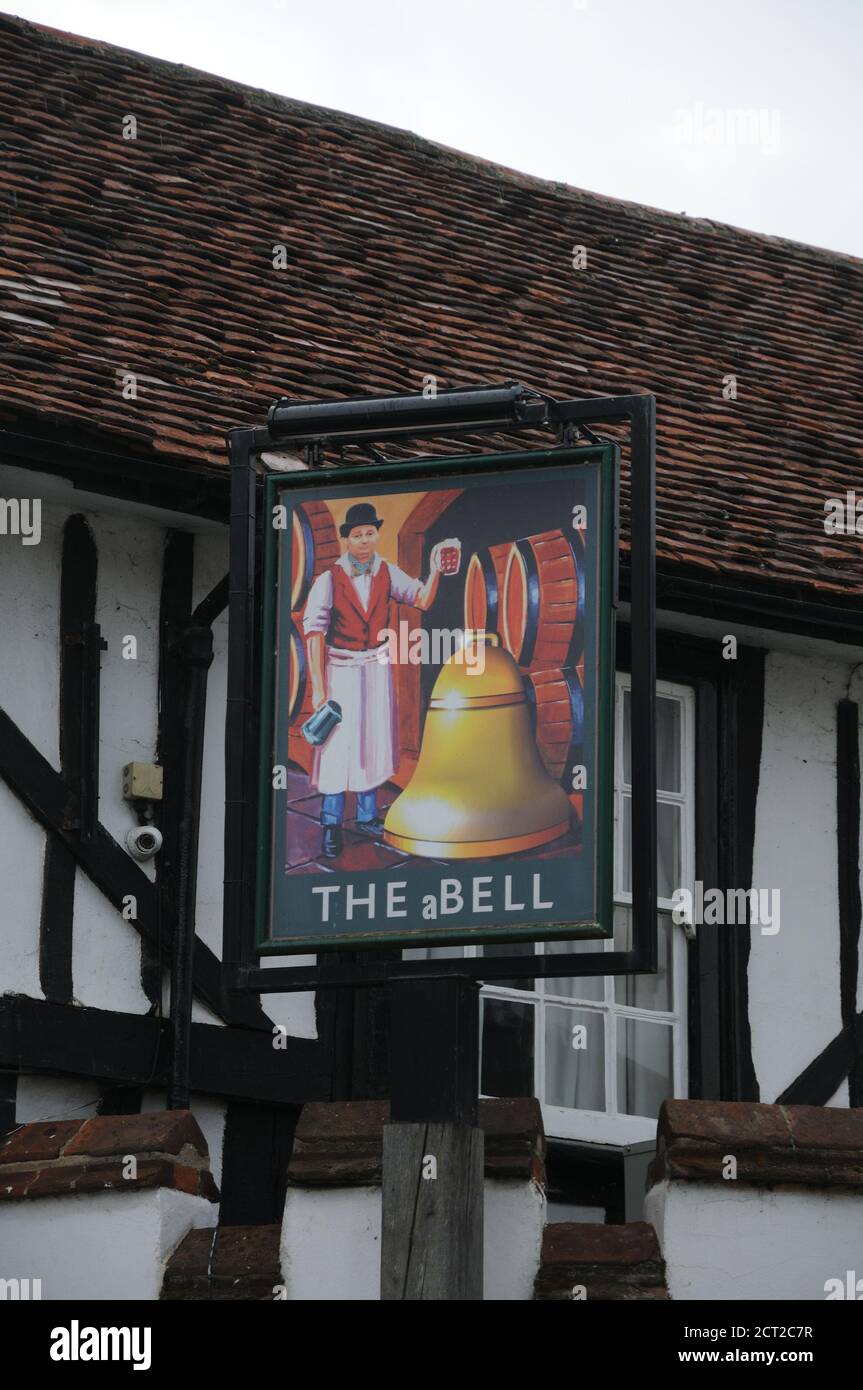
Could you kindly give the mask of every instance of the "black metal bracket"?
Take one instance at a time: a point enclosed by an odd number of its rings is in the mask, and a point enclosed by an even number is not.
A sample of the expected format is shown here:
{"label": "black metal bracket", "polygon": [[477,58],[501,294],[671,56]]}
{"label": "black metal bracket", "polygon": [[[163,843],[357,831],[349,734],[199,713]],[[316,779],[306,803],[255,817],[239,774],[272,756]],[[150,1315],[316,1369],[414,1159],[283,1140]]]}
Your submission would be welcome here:
{"label": "black metal bracket", "polygon": [[[223,970],[228,991],[263,993],[383,985],[399,979],[455,975],[482,981],[656,972],[657,932],[655,693],[655,464],[656,408],[652,394],[559,401],[512,381],[498,387],[466,388],[427,398],[414,394],[333,402],[278,402],[270,409],[267,428],[236,428],[227,435],[231,473],[231,512],[228,689],[226,729],[226,793]],[[344,962],[328,961],[325,978],[319,966],[262,968],[254,948],[256,776],[260,594],[258,455],[289,438],[306,446],[307,462],[319,462],[324,441],[355,442],[459,433],[510,432],[523,428],[553,430],[563,443],[592,433],[587,425],[616,421],[629,426],[631,539],[632,949],[537,956],[504,956],[428,961],[382,961],[376,952]]]}

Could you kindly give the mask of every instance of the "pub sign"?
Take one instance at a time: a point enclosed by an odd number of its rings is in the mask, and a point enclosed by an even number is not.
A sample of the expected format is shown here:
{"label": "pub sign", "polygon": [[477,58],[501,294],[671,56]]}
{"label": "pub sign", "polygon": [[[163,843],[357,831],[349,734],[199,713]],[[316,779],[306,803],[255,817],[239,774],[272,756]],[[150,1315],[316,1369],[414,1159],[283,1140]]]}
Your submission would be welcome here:
{"label": "pub sign", "polygon": [[612,793],[617,450],[612,444],[269,476],[266,483],[260,785],[257,878],[258,951],[288,953],[378,945],[430,946],[611,935]]}

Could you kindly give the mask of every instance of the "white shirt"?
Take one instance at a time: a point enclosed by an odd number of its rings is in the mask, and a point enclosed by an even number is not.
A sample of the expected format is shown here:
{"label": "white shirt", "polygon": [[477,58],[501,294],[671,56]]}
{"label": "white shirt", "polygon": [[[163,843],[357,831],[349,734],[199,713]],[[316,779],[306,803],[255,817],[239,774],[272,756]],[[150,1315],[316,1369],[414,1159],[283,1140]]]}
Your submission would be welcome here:
{"label": "white shirt", "polygon": [[[307,600],[303,621],[303,628],[306,635],[315,632],[325,633],[329,630],[333,598],[333,581],[331,571],[327,570],[314,581]],[[411,578],[396,565],[387,561],[390,577],[390,596],[394,602],[414,605],[422,586],[422,581]],[[373,576],[377,574],[382,562],[380,555],[375,554],[370,571],[358,576],[352,576],[348,553],[344,552],[337,562],[351,579],[363,608],[367,612]]]}

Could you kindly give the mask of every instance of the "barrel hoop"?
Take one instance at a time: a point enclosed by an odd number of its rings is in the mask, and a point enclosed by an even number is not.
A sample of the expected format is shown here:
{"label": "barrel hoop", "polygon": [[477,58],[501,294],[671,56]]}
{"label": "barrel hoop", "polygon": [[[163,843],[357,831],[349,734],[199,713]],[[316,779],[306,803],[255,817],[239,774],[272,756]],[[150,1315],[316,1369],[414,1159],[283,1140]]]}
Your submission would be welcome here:
{"label": "barrel hoop", "polygon": [[305,600],[313,577],[315,548],[313,531],[308,517],[302,505],[298,503],[295,508],[295,515],[301,531],[303,543],[303,572],[297,579],[291,596],[292,606],[297,607]]}
{"label": "barrel hoop", "polygon": [[498,630],[500,597],[498,583],[494,563],[489,550],[485,547],[477,553],[477,559],[481,569],[486,589],[486,598],[487,628],[493,632]]}
{"label": "barrel hoop", "polygon": [[525,607],[524,635],[520,651],[513,651],[507,627],[507,619],[505,609],[503,613],[503,621],[506,645],[520,666],[528,666],[532,660],[538,633],[537,625],[530,622],[530,610],[538,611],[541,599],[538,566],[533,548],[528,540],[522,539],[514,542],[507,569],[519,558],[523,566],[525,581]]}

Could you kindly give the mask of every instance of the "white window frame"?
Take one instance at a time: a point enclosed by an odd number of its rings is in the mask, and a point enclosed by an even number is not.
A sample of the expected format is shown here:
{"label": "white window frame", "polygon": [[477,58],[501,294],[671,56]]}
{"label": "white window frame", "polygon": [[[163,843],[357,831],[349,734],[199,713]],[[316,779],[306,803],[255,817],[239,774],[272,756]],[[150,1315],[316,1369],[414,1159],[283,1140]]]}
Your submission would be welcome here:
{"label": "white window frame", "polygon": [[[632,1018],[665,1024],[673,1030],[673,1096],[684,1097],[688,1094],[687,1018],[687,946],[683,929],[671,923],[673,1011],[657,1011],[618,1003],[615,998],[615,976],[604,977],[604,1000],[578,1000],[546,993],[546,981],[538,980],[535,990],[515,989],[493,984],[483,986],[482,996],[530,1003],[534,1009],[534,1090],[541,1103],[546,1134],[550,1136],[616,1146],[650,1140],[656,1135],[656,1119],[622,1114],[615,1109],[617,1093],[617,1019]],[[545,1102],[545,1013],[548,1005],[560,1004],[602,1014],[604,1021],[605,1057],[605,1092],[610,1108],[603,1112],[552,1106]],[[676,699],[681,704],[681,753],[682,791],[677,794],[660,792],[657,799],[681,805],[681,887],[693,890],[695,877],[695,691],[690,687],[657,680],[656,694]],[[615,696],[615,766],[614,789],[615,817],[615,905],[630,906],[632,895],[619,889],[618,871],[622,860],[622,791],[629,788],[623,781],[623,691],[630,688],[630,676],[617,673]],[[669,912],[674,905],[670,899],[658,899],[657,908]],[[596,949],[614,950],[615,942],[593,943]],[[546,943],[536,942],[535,953],[543,955]],[[479,955],[477,947],[466,947],[465,956]]]}

